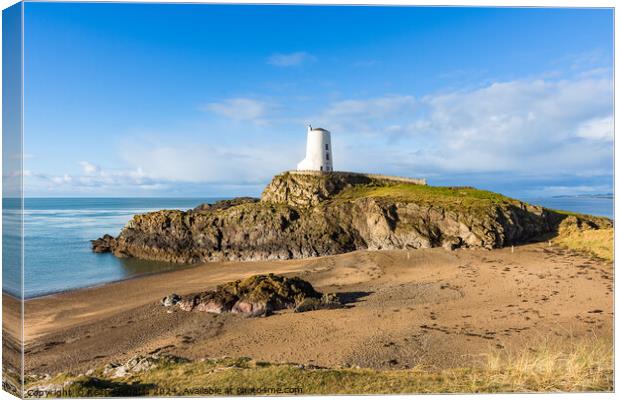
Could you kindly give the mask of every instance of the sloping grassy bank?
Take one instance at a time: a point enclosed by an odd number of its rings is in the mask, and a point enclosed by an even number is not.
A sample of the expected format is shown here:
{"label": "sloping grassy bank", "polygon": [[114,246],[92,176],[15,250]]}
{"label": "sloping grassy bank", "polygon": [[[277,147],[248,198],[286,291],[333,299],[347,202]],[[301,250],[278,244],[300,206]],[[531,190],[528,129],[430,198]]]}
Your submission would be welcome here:
{"label": "sloping grassy bank", "polygon": [[569,249],[590,254],[596,257],[609,261],[613,261],[614,241],[614,229],[611,227],[600,228],[587,223],[587,221],[578,219],[579,215],[570,215],[563,220],[558,229],[558,234],[554,241],[557,244]]}
{"label": "sloping grassy bank", "polygon": [[173,362],[163,361],[151,369],[115,378],[105,377],[103,367],[86,376],[72,377],[63,375],[44,381],[30,383],[30,396],[55,396],[70,397],[152,395],[202,396],[209,395],[260,395],[422,393],[461,393],[613,391],[612,345],[609,341],[598,339],[585,342],[577,342],[564,350],[551,345],[540,346],[539,350],[514,353],[504,351],[491,353],[486,364],[475,368],[462,368],[437,371],[419,366],[414,369],[381,371],[357,368],[330,369],[289,364],[274,364],[258,362],[248,359],[212,359],[197,361]]}

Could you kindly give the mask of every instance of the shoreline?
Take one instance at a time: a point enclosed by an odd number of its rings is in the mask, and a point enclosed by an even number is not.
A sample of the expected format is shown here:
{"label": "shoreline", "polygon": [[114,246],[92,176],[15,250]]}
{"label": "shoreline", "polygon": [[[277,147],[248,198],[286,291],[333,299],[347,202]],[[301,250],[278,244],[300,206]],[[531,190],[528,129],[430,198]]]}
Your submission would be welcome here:
{"label": "shoreline", "polygon": [[[138,266],[134,271],[130,266],[127,270],[121,263],[95,259],[90,255],[72,253],[65,255],[55,256],[49,259],[55,262],[47,262],[50,256],[43,251],[34,255],[39,257],[41,261],[36,266],[29,268],[30,274],[25,280],[27,287],[31,287],[32,294],[24,293],[24,299],[29,300],[87,288],[97,287],[107,284],[149,275],[155,273],[167,272],[163,266],[164,271],[148,272],[148,265],[142,268]],[[54,265],[63,264],[62,257],[66,257],[66,268],[59,269],[57,273],[53,273]],[[107,233],[118,234],[117,230],[105,230],[101,233]],[[166,198],[142,198],[141,200],[150,199],[159,201]],[[88,247],[88,242],[80,242],[80,246]],[[21,294],[16,291],[11,294],[18,298]],[[195,200],[192,198],[178,198],[182,200]],[[75,246],[72,237],[68,237],[73,241],[67,243]],[[35,274],[35,270],[43,272],[41,275]],[[173,266],[170,270],[175,271],[179,267]],[[186,207],[175,207],[185,211]],[[592,214],[602,214],[592,210]],[[62,244],[64,236],[59,236]],[[158,210],[162,207],[156,207],[151,210]],[[95,239],[98,235],[94,235],[91,239]],[[135,271],[138,275],[132,275]],[[66,282],[70,282],[69,288]],[[48,200],[46,197],[41,200]],[[102,198],[92,198],[96,200]],[[104,268],[100,272],[99,268]]]}
{"label": "shoreline", "polygon": [[[123,278],[99,283],[87,286],[65,289],[58,291],[28,297],[24,297],[24,301],[27,302],[31,300],[39,299],[79,291],[99,288],[104,286],[135,279],[139,279],[150,276],[177,272],[182,270],[186,270],[209,264],[207,263],[198,263],[193,265],[179,264],[178,269],[174,269],[162,271],[158,271],[150,272],[129,276]],[[2,291],[3,295],[6,294],[18,300],[20,300],[9,292]]]}
{"label": "shoreline", "polygon": [[[131,276],[115,280],[103,282],[97,284],[86,286],[67,289],[29,297],[24,297],[24,302],[52,297],[54,296],[67,294],[101,288],[108,285],[112,285],[132,280],[137,280],[148,277],[168,274],[172,274],[200,267],[207,267],[210,265],[220,265],[242,263],[271,262],[281,262],[304,261],[321,259],[322,255],[318,257],[310,257],[295,259],[259,260],[261,261],[216,261],[202,262],[191,265],[184,264],[180,264],[177,269],[150,272]],[[3,290],[1,294],[9,296],[17,301],[21,301],[21,299],[8,292]],[[424,249],[415,249],[419,251]],[[376,251],[374,250],[365,250],[367,251]],[[341,254],[349,254],[350,252]],[[365,251],[363,250],[356,250],[359,251]]]}
{"label": "shoreline", "polygon": [[[31,298],[24,299],[25,314],[35,313],[51,304],[51,310],[58,309],[58,314],[63,314],[63,309],[69,302],[76,301],[92,304],[91,297],[105,298],[109,302],[101,305],[103,310],[100,314],[106,314],[107,309],[114,310],[119,308],[119,304],[108,299],[119,293],[127,293],[129,297],[136,299],[136,305],[140,305],[154,301],[158,303],[160,299],[173,292],[184,294],[201,291],[213,287],[217,284],[228,282],[227,278],[217,278],[217,276],[228,276],[232,274],[242,277],[257,273],[268,271],[267,265],[275,262],[284,264],[279,267],[287,273],[301,270],[298,265],[318,258],[310,258],[301,260],[278,260],[256,261],[229,261],[202,263],[189,267],[176,270],[154,272],[92,286],[68,290]],[[26,315],[24,337],[26,341],[30,338],[46,333],[38,330],[39,323]],[[72,326],[71,320],[81,320],[79,313],[68,318],[61,325]],[[215,277],[208,277],[211,269],[218,270]],[[12,299],[20,300],[9,294]],[[226,271],[230,269],[235,271]]]}

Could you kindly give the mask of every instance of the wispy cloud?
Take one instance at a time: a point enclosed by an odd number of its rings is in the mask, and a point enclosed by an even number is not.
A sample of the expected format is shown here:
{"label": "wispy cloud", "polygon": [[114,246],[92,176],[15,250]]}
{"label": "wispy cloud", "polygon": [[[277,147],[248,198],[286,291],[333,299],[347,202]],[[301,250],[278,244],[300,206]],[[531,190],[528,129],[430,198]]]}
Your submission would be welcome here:
{"label": "wispy cloud", "polygon": [[[230,188],[230,194],[258,193],[273,174],[294,167],[303,156],[305,142],[301,119],[331,129],[336,169],[427,177],[431,183],[483,185],[487,188],[503,188],[520,185],[520,193],[549,190],[548,194],[593,191],[610,192],[613,160],[613,85],[610,76],[586,75],[567,79],[526,79],[497,82],[479,87],[448,91],[417,97],[406,93],[341,99],[329,102],[310,115],[298,114],[284,118],[282,109],[270,102],[246,97],[236,97],[206,104],[203,110],[244,124],[232,124],[228,121],[216,121],[217,126],[246,133],[250,123],[254,133],[226,143],[211,133],[195,140],[179,141],[176,135],[148,135],[148,141],[142,138],[127,139],[119,148],[119,169],[101,166],[93,160],[79,162],[73,172],[50,175],[29,172],[26,176],[28,188],[44,193],[73,193],[98,194],[147,192],[166,193],[193,185],[203,185],[195,192],[223,194]],[[299,135],[284,135],[296,129],[293,120],[299,127]],[[268,122],[270,129],[260,126]]]}
{"label": "wispy cloud", "polygon": [[592,119],[581,123],[577,129],[576,133],[578,137],[596,140],[600,140],[612,142],[614,138],[614,124],[613,117],[610,115],[605,117]]}
{"label": "wispy cloud", "polygon": [[82,161],[79,163],[85,175],[92,175],[97,174],[100,170],[99,166],[98,166],[87,161]]}
{"label": "wispy cloud", "polygon": [[260,124],[265,124],[265,119],[264,118],[270,108],[269,104],[259,100],[243,97],[227,99],[219,102],[208,103],[200,108],[204,111],[208,111],[227,118],[240,121],[248,121]]}
{"label": "wispy cloud", "polygon": [[315,61],[316,57],[309,53],[302,51],[297,52],[289,53],[277,53],[272,55],[267,59],[267,63],[275,66],[282,67],[288,67],[297,66],[308,62]]}
{"label": "wispy cloud", "polygon": [[[416,100],[408,96],[338,102],[330,104],[322,114],[328,118],[335,136],[335,161],[344,169],[380,171],[410,175],[449,177],[454,174],[469,174],[468,179],[472,179],[475,174],[486,174],[489,182],[527,176],[532,181],[543,176],[547,179],[570,176],[610,177],[612,173],[613,151],[613,85],[609,78],[584,78],[571,80],[525,80],[498,82],[475,89],[430,95]],[[349,135],[355,136],[370,127],[374,136],[383,135],[384,141],[368,140],[367,147],[362,140],[350,140]]]}
{"label": "wispy cloud", "polygon": [[337,101],[331,103],[319,114],[305,119],[329,127],[333,130],[345,133],[365,134],[380,133],[401,121],[403,116],[410,117],[414,112],[416,101],[414,97],[409,95],[385,95],[385,96],[363,99],[349,99]]}
{"label": "wispy cloud", "polygon": [[134,170],[128,169],[103,169],[90,162],[84,161],[78,163],[83,170],[79,173],[70,174],[68,173],[58,175],[39,173],[28,171],[24,178],[27,182],[26,187],[29,193],[38,193],[42,192],[55,193],[85,193],[90,195],[97,194],[122,193],[125,190],[131,191],[149,189],[156,185],[161,188],[161,182],[158,182],[149,177],[139,168]]}

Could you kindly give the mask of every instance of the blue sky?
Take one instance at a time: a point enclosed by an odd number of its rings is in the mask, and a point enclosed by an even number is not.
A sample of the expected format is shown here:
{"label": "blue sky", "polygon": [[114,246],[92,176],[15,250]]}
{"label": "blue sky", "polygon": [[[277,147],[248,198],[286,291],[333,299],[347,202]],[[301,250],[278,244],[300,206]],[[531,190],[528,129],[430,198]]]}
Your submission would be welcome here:
{"label": "blue sky", "polygon": [[438,185],[471,185],[519,197],[612,192],[613,170],[613,15],[610,9],[545,9],[207,5],[156,4],[72,4],[32,2],[25,5],[25,193],[31,196],[205,196],[258,195],[273,174],[292,168],[304,157],[306,123],[332,130],[335,169],[423,177]]}

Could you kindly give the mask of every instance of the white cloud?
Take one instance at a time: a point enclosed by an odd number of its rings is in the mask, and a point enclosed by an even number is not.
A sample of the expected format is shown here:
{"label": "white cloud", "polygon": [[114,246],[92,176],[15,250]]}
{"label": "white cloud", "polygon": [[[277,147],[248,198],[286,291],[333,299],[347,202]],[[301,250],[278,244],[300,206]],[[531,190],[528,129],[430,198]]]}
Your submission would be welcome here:
{"label": "white cloud", "polygon": [[[525,80],[496,83],[475,89],[430,95],[415,101],[409,96],[337,102],[327,106],[322,116],[330,117],[325,128],[338,127],[331,130],[336,137],[334,147],[336,164],[342,169],[386,172],[414,176],[419,175],[448,177],[452,174],[490,173],[505,181],[506,177],[528,176],[535,180],[539,177],[611,175],[613,130],[612,83],[610,79],[583,78],[570,81]],[[366,140],[351,140],[349,136],[364,132],[364,126],[376,136]],[[379,132],[385,137],[383,141],[374,140]]]}
{"label": "white cloud", "polygon": [[139,169],[152,180],[159,181],[205,183],[249,183],[268,180],[274,173],[288,169],[298,161],[285,145],[243,145],[233,148],[228,148],[220,146],[201,143],[195,143],[190,145],[166,144],[147,145],[136,143],[127,147],[132,150],[122,154],[127,164]]}
{"label": "white cloud", "polygon": [[248,121],[260,124],[266,123],[265,122],[264,118],[270,106],[266,103],[258,100],[247,98],[233,98],[218,102],[209,103],[202,107],[202,111],[209,111],[227,118],[240,121]]}
{"label": "white cloud", "polygon": [[316,57],[306,52],[301,51],[299,52],[288,53],[284,54],[278,53],[272,55],[268,58],[267,63],[275,66],[282,67],[286,67],[297,66],[302,64],[308,62],[316,60]]}
{"label": "white cloud", "polygon": [[[477,88],[439,93],[419,98],[404,93],[334,101],[304,120],[331,130],[334,150],[334,163],[336,169],[428,177],[430,181],[455,179],[453,184],[498,183],[508,187],[516,180],[552,193],[577,186],[582,190],[603,190],[612,173],[613,153],[613,87],[611,78],[586,76],[568,80],[525,80],[498,82]],[[216,121],[219,129],[241,130],[244,134],[234,140],[222,140],[216,135],[205,133],[208,142],[178,140],[178,135],[156,135],[161,138],[156,143],[154,135],[127,140],[121,147],[121,168],[100,167],[91,161],[80,161],[78,172],[51,176],[29,172],[27,188],[34,182],[52,192],[64,188],[83,193],[117,193],[124,187],[129,194],[141,190],[162,193],[187,185],[207,185],[196,191],[203,194],[204,187],[228,188],[238,194],[252,187],[259,191],[274,173],[292,168],[303,157],[304,131],[301,123],[298,136],[285,134],[291,132],[291,121],[298,123],[303,118],[293,115],[283,118],[270,103],[248,98],[237,97],[205,105],[204,110],[247,124],[232,124],[228,121]],[[271,122],[269,131],[261,126],[266,121]],[[252,134],[247,134],[249,126],[252,122]]]}
{"label": "white cloud", "polygon": [[413,96],[386,96],[384,97],[374,98],[366,100],[346,100],[333,103],[324,113],[329,117],[360,118],[366,119],[371,118],[383,117],[395,112],[412,108],[415,103]]}
{"label": "white cloud", "polygon": [[78,164],[80,164],[85,175],[92,175],[97,173],[101,170],[98,166],[86,161],[82,161]]}
{"label": "white cloud", "polygon": [[72,182],[74,178],[67,174],[63,174],[65,175],[59,176],[51,177],[51,181],[56,184],[67,184]]}
{"label": "white cloud", "polygon": [[134,194],[140,192],[165,193],[169,195],[175,190],[183,191],[188,188],[199,194],[210,193],[214,195],[253,193],[258,194],[274,174],[289,169],[297,163],[302,156],[304,149],[300,147],[298,152],[291,151],[290,145],[270,142],[264,143],[259,139],[234,147],[195,142],[189,143],[178,142],[172,135],[167,135],[165,141],[144,140],[143,136],[125,139],[120,148],[121,168],[99,167],[88,161],[78,162],[80,172],[56,175],[28,172],[26,187],[29,195],[42,193],[65,194],[105,195]]}
{"label": "white cloud", "polygon": [[588,139],[603,140],[613,142],[614,134],[614,124],[613,117],[610,115],[602,118],[597,118],[586,121],[581,124],[580,125],[577,130],[577,136]]}
{"label": "white cloud", "polygon": [[67,173],[56,175],[29,171],[24,175],[25,187],[28,195],[47,193],[80,194],[91,195],[101,194],[106,195],[122,193],[133,193],[137,189],[153,188],[157,185],[163,186],[161,182],[156,182],[145,174],[140,168],[132,169],[104,169],[88,161],[82,161],[78,163],[81,169],[81,173]]}
{"label": "white cloud", "polygon": [[305,119],[317,125],[322,125],[336,132],[358,134],[370,134],[383,132],[386,128],[391,126],[392,131],[398,128],[403,117],[409,116],[413,114],[416,102],[414,96],[404,95],[387,95],[368,99],[350,99],[333,102],[321,113]]}

